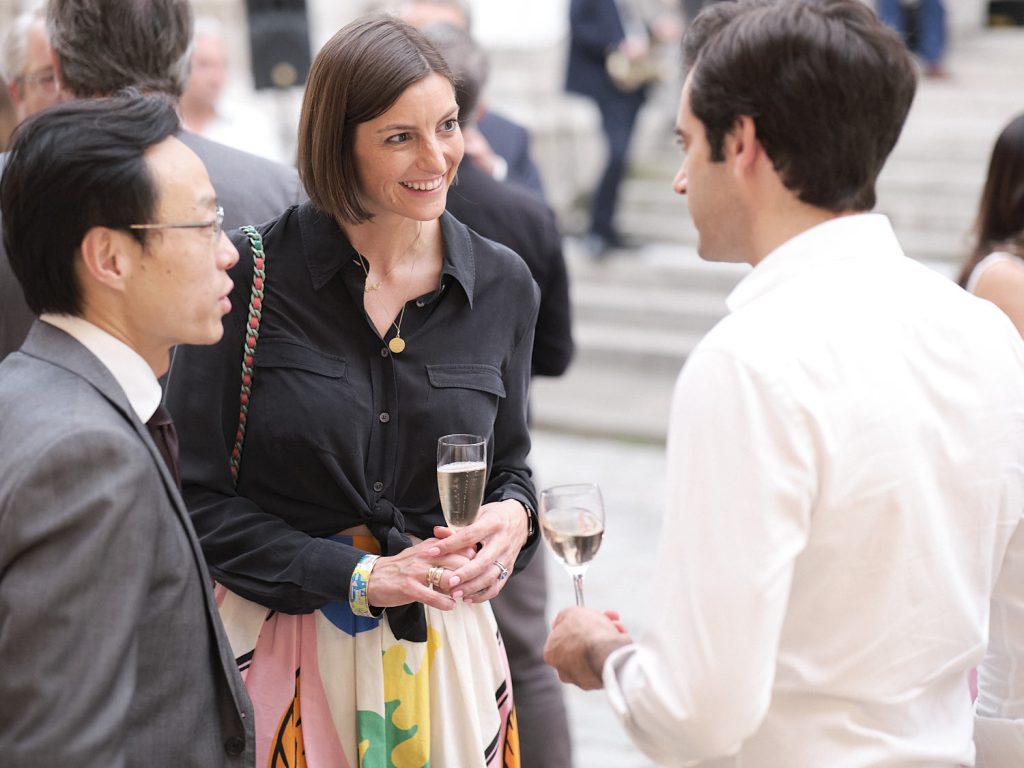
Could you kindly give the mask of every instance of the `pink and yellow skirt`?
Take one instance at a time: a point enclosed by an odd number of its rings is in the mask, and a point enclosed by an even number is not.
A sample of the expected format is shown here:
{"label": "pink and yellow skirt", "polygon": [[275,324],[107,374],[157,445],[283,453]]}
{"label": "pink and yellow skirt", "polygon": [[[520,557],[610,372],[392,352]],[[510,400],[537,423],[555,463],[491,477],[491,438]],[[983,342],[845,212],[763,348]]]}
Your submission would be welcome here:
{"label": "pink and yellow skirt", "polygon": [[[218,584],[216,591],[221,616],[255,710],[256,768],[520,768],[518,737],[510,676],[504,648],[489,604],[462,604],[447,612],[425,607],[429,638],[421,643],[395,639],[386,620],[353,616],[347,602],[331,603],[310,614],[292,615],[274,612],[238,596]],[[378,548],[372,537],[334,537],[371,553]]]}

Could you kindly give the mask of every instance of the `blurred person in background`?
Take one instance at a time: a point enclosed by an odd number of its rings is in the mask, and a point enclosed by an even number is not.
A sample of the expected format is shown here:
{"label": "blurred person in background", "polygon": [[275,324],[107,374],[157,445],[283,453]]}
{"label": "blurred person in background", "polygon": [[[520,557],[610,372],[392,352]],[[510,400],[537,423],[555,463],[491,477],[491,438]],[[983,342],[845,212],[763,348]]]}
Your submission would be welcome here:
{"label": "blurred person in background", "polygon": [[[455,183],[448,195],[447,210],[476,232],[510,248],[524,259],[540,289],[540,305],[536,326],[531,366],[533,375],[560,376],[567,370],[574,350],[571,330],[569,284],[560,235],[552,210],[532,192],[513,182],[498,182],[466,156],[460,165]],[[513,681],[523,766],[534,768],[569,768],[572,764],[570,734],[562,690],[553,671],[543,661],[542,651],[547,632],[547,591],[545,557],[541,552],[491,603],[506,648]],[[465,133],[474,129],[479,100],[488,72],[487,56],[466,29],[446,23],[432,23],[421,30],[445,58],[455,76],[459,119]]]}
{"label": "blurred person in background", "polygon": [[9,95],[16,108],[19,122],[58,101],[61,96],[52,53],[47,37],[45,25],[45,5],[40,3],[16,18],[4,36],[0,75],[6,84]]}
{"label": "blurred person in background", "polygon": [[944,78],[949,76],[944,64],[947,39],[946,9],[943,0],[875,0],[877,12],[883,21],[898,32],[903,40],[923,62],[925,76],[933,78]]}
{"label": "blurred person in background", "polygon": [[[485,96],[481,94],[474,126],[464,129],[465,154],[482,170],[498,181],[510,181],[524,186],[543,199],[544,195],[542,179],[531,153],[531,138],[527,129],[509,118],[488,108]],[[471,33],[472,18],[469,0],[401,0],[389,6],[395,14],[418,29],[432,23],[447,23]]]}
{"label": "blurred person in background", "polygon": [[[359,18],[330,38],[312,63],[299,123],[298,164],[311,200],[234,239],[242,254],[223,341],[215,347],[179,347],[168,379],[167,402],[181,433],[183,492],[214,578],[222,585],[221,610],[255,705],[258,765],[274,753],[316,768],[438,765],[462,768],[514,768],[520,765],[512,687],[503,645],[489,603],[530,559],[539,540],[528,457],[527,396],[539,292],[524,262],[510,250],[475,233],[444,210],[463,151],[453,77],[443,58],[416,29],[390,15]],[[456,433],[479,435],[487,445],[488,466],[475,468],[480,485],[475,520],[456,531],[445,526],[437,482],[438,437]]]}
{"label": "blurred person in background", "polygon": [[[13,131],[18,122],[17,115],[17,110],[6,87],[6,83],[0,79],[0,153],[6,152]],[[0,154],[0,170],[3,163],[2,154]]]}
{"label": "blurred person in background", "polygon": [[250,106],[226,100],[224,96],[229,77],[228,54],[223,28],[219,21],[210,17],[198,17],[195,22],[189,79],[180,100],[183,128],[217,142],[276,161],[285,161],[280,139],[274,129],[274,119]]}
{"label": "blurred person in background", "polygon": [[1007,314],[1024,336],[1024,114],[1016,117],[1003,129],[993,148],[975,225],[975,245],[972,253],[962,269],[957,282],[969,291],[994,303]]}
{"label": "blurred person in background", "polygon": [[[145,92],[164,93],[177,102],[187,81],[193,25],[192,5],[188,0],[134,0],[131,4],[109,0],[50,0],[47,12],[47,29],[63,89],[75,98],[88,98],[113,94],[131,85]],[[178,136],[204,163],[225,210],[225,229],[231,229],[249,223],[262,223],[305,197],[295,169],[203,138],[185,130]],[[13,278],[0,241],[0,360],[20,346],[34,318]]]}
{"label": "blurred person in background", "polygon": [[[626,172],[630,144],[637,117],[647,97],[647,87],[653,74],[647,67],[650,61],[651,39],[636,0],[571,0],[569,7],[570,38],[565,90],[592,99],[599,110],[607,148],[605,165],[591,200],[589,228],[584,243],[593,258],[602,260],[613,250],[629,247],[617,228],[615,220],[621,185]],[[623,68],[623,77],[613,77],[611,60]]]}

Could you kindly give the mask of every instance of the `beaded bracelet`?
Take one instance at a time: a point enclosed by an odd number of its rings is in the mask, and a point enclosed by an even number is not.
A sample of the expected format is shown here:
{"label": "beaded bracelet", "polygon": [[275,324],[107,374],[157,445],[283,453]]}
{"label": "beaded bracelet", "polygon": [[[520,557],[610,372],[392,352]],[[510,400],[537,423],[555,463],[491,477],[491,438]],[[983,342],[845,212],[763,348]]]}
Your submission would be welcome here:
{"label": "beaded bracelet", "polygon": [[349,604],[354,615],[359,616],[377,618],[380,614],[380,610],[375,614],[369,605],[367,598],[368,583],[371,571],[379,557],[378,555],[366,554],[360,559],[353,572],[350,583]]}

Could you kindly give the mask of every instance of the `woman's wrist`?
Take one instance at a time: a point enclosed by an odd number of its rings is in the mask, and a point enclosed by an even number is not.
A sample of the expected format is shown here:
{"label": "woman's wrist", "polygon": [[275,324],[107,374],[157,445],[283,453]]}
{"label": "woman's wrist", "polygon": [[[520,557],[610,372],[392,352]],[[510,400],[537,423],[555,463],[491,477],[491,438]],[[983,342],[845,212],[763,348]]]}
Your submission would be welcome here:
{"label": "woman's wrist", "polygon": [[523,529],[525,535],[521,536],[519,550],[523,549],[529,542],[534,533],[536,525],[536,516],[532,509],[527,503],[517,498],[505,499],[510,502],[515,502],[515,512],[509,512],[520,518],[524,524]]}

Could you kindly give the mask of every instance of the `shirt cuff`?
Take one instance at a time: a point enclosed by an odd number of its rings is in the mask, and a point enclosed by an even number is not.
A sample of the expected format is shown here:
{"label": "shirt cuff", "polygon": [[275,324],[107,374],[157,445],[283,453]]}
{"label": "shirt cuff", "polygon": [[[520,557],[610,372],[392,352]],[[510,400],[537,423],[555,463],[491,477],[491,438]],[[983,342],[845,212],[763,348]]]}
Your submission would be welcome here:
{"label": "shirt cuff", "polygon": [[993,718],[976,715],[974,737],[976,749],[976,768],[999,768],[1003,766],[1022,765],[1024,760],[1024,721]]}
{"label": "shirt cuff", "polygon": [[619,679],[619,675],[637,650],[635,644],[631,643],[615,650],[607,657],[601,672],[605,691],[612,709],[623,722],[628,722],[630,717],[629,707]]}

